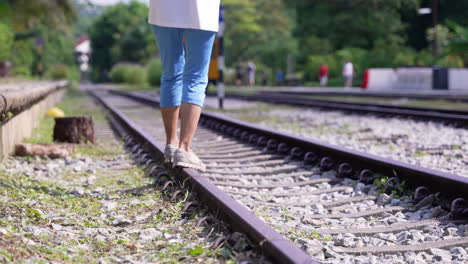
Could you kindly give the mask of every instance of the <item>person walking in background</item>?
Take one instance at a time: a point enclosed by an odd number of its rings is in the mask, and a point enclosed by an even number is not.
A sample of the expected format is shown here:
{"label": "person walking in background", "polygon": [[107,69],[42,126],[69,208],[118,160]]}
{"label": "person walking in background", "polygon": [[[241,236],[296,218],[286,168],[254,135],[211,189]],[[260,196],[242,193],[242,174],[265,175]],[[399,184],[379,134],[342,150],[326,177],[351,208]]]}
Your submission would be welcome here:
{"label": "person walking in background", "polygon": [[320,85],[321,87],[325,87],[327,86],[328,78],[329,69],[327,65],[326,64],[322,64],[319,69],[319,75]]}
{"label": "person walking in background", "polygon": [[243,81],[243,68],[241,59],[239,57],[237,64],[235,68],[236,84],[238,86],[242,85]]}
{"label": "person walking in background", "polygon": [[249,60],[247,66],[247,70],[248,82],[250,86],[254,85],[255,83],[255,79],[256,67],[255,63],[251,60]]}
{"label": "person walking in background", "polygon": [[[205,91],[208,81],[208,69],[213,44],[218,27],[220,0],[193,0],[189,1],[181,0],[150,0],[149,21],[152,27],[159,50],[162,63],[162,71],[160,95],[160,107],[166,135],[165,162],[171,162],[175,166],[186,167],[204,171],[206,166],[195,154],[191,148],[193,138],[197,128],[205,97]],[[179,115],[180,117],[180,140],[177,133]]]}
{"label": "person walking in background", "polygon": [[268,73],[266,71],[262,71],[261,82],[262,86],[266,86],[268,83]]}
{"label": "person walking in background", "polygon": [[284,74],[282,70],[278,70],[276,74],[276,79],[277,85],[279,85],[283,84],[284,78]]}
{"label": "person walking in background", "polygon": [[352,81],[354,73],[354,68],[352,62],[349,60],[347,60],[344,65],[343,68],[343,72],[342,72],[344,79],[344,84],[345,88],[353,87],[352,86]]}

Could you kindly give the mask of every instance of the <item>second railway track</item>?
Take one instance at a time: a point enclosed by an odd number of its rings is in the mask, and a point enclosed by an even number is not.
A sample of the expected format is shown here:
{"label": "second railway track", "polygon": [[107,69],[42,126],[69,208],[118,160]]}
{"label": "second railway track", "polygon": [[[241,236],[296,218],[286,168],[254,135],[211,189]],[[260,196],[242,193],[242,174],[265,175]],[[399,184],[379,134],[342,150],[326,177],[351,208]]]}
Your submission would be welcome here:
{"label": "second railway track", "polygon": [[[466,251],[468,247],[467,202],[468,179],[459,176],[426,169],[328,145],[265,129],[249,124],[211,114],[204,114],[194,141],[194,149],[207,165],[207,171],[202,175],[251,210],[260,218],[308,252],[312,256],[325,263],[418,263],[443,262],[464,263],[468,258]],[[164,133],[159,115],[153,108],[157,106],[157,101],[138,94],[100,92],[97,96],[114,106],[158,141],[165,142]],[[408,192],[411,187],[417,191]]]}
{"label": "second railway track", "polygon": [[402,116],[420,119],[436,120],[446,122],[450,122],[458,124],[465,127],[468,126],[468,110],[459,110],[439,108],[418,107],[404,106],[399,106],[387,104],[352,102],[344,102],[318,99],[308,98],[304,98],[304,96],[298,95],[285,94],[268,92],[262,92],[257,94],[244,95],[240,94],[228,94],[227,97],[245,100],[266,102],[270,103],[283,104],[307,107],[312,107],[365,113],[369,113],[381,115],[391,115]]}

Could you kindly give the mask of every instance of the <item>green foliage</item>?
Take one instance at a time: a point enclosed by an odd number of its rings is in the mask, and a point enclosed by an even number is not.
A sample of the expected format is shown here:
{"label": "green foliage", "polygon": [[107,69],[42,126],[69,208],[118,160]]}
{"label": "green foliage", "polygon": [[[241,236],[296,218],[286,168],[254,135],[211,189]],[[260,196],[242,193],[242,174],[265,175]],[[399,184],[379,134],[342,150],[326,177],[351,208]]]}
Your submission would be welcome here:
{"label": "green foliage", "polygon": [[109,73],[109,77],[113,83],[141,84],[142,85],[146,83],[146,69],[143,67],[138,65],[125,63],[119,63],[114,66]]}
{"label": "green foliage", "polygon": [[14,75],[16,76],[27,77],[31,76],[31,70],[28,68],[24,66],[18,66],[14,68]]}
{"label": "green foliage", "polygon": [[310,35],[308,36],[304,36],[302,43],[301,41],[301,46],[308,47],[308,51],[312,54],[322,55],[324,54],[328,54],[334,50],[333,46],[330,40],[329,40],[325,38],[321,38],[314,35]]}
{"label": "green foliage", "polygon": [[[1,1],[0,22],[6,23],[11,26],[13,36],[4,33],[4,28],[2,23],[0,26],[0,40],[2,44],[0,48],[0,57],[4,55],[8,57],[12,62],[14,74],[22,76],[40,75],[51,70],[48,68],[58,64],[66,64],[70,66],[74,66],[73,48],[74,38],[71,34],[71,24],[76,21],[75,10],[70,0],[41,0],[35,1],[17,0],[15,1]],[[3,38],[11,38],[11,43]],[[3,43],[8,43],[4,47]]]}
{"label": "green foliage", "polygon": [[[296,10],[296,22],[295,35],[303,45],[299,45],[300,54],[313,54],[322,55],[331,51],[346,48],[354,47],[367,50],[374,49],[376,41],[382,41],[391,46],[402,45],[405,39],[402,33],[405,28],[405,24],[401,20],[401,12],[405,10],[415,10],[418,6],[418,0],[399,0],[377,1],[349,1],[345,0],[325,1],[312,1],[292,0],[287,3]],[[298,59],[299,66],[307,64],[307,56],[299,56]]]}
{"label": "green foliage", "polygon": [[90,62],[93,72],[92,76],[99,79],[104,73],[109,71],[116,62],[123,61],[145,63],[157,49],[151,29],[147,22],[148,8],[146,5],[137,1],[133,1],[127,4],[121,3],[107,8],[94,22],[91,26],[89,34],[93,53]]}
{"label": "green foliage", "polygon": [[53,66],[52,66],[48,72],[47,72],[46,76],[51,79],[55,80],[59,80],[70,79],[71,75],[71,72],[70,67],[64,64],[58,64]]}
{"label": "green foliage", "polygon": [[274,74],[272,69],[266,65],[259,63],[257,63],[256,66],[256,77],[255,75],[256,81],[256,85],[261,85],[262,83],[262,77],[264,71],[267,75],[267,85],[271,85],[272,82],[274,77]]}
{"label": "green foliage", "polygon": [[285,10],[286,9],[282,0],[258,0],[254,1],[244,0],[226,0],[222,2],[225,7],[226,25],[225,39],[226,57],[227,65],[232,65],[236,63],[238,58],[245,60],[251,58],[258,62],[265,64],[272,68],[285,68],[285,64],[287,56],[296,50],[296,42],[291,35],[293,23]]}
{"label": "green foliage", "polygon": [[203,247],[199,246],[197,246],[194,248],[189,250],[188,253],[192,256],[196,256],[201,255],[204,251]]}
{"label": "green foliage", "polygon": [[71,67],[76,64],[75,59],[73,54],[74,44],[74,39],[72,35],[64,33],[57,35],[57,33],[43,28],[41,31],[45,43],[43,48],[43,52],[39,50],[36,50],[37,57],[36,64],[39,59],[43,63],[44,71],[58,64],[65,64]]}
{"label": "green foliage", "polygon": [[[342,69],[344,62],[348,59],[352,61],[355,69],[355,84],[358,84],[365,69],[373,67],[386,68],[384,67],[394,68],[404,66],[411,66],[415,65],[422,66],[428,66],[434,63],[433,57],[428,50],[416,51],[411,48],[397,45],[387,45],[382,41],[377,41],[373,49],[368,50],[357,48],[347,48],[325,55],[310,55],[304,67],[304,79],[306,82],[318,80],[318,71],[321,64],[326,64],[329,68],[329,86],[342,85]],[[438,64],[444,66],[455,65],[459,65],[459,60],[455,61],[446,61],[440,60]]]}
{"label": "green foliage", "polygon": [[0,49],[0,61],[7,60],[9,59],[12,47],[13,46],[14,34],[11,29],[9,25],[2,23],[0,23],[0,44],[1,42]]}
{"label": "green foliage", "polygon": [[29,218],[37,219],[41,219],[45,216],[44,215],[40,210],[32,208],[28,208],[26,211],[27,214]]}
{"label": "green foliage", "polygon": [[37,0],[33,1],[27,0],[17,0],[13,1],[8,1],[12,11],[9,13],[10,19],[16,32],[24,32],[36,30],[38,26],[44,25],[52,31],[58,30],[59,31],[69,31],[70,25],[76,21],[77,17],[73,6],[71,0]]}
{"label": "green foliage", "polygon": [[110,80],[114,83],[124,83],[125,81],[125,77],[126,73],[128,70],[128,66],[124,64],[116,64],[111,70],[109,74],[109,76]]}
{"label": "green foliage", "polygon": [[33,44],[32,40],[27,39],[25,40],[14,41],[12,52],[11,55],[11,60],[13,68],[14,73],[18,75],[25,76],[30,76],[32,68],[34,58],[33,49]]}
{"label": "green foliage", "polygon": [[8,261],[13,261],[13,257],[11,256],[12,255],[2,250],[0,250],[0,255],[4,256]]}
{"label": "green foliage", "polygon": [[77,15],[79,18],[77,22],[73,26],[73,31],[75,36],[81,36],[87,34],[87,33],[95,18],[99,16],[104,8],[105,7],[94,5],[90,2],[81,1],[77,0],[73,0],[73,4],[76,10]]}
{"label": "green foliage", "polygon": [[318,74],[319,68],[322,64],[326,64],[329,68],[329,77],[335,76],[334,77],[340,76],[341,69],[342,65],[341,64],[334,55],[330,54],[331,55],[310,55],[307,63],[304,69],[304,74],[303,76],[306,81],[316,80],[317,82],[318,78]]}
{"label": "green foliage", "polygon": [[453,36],[447,44],[446,47],[446,55],[452,57],[452,60],[457,57],[462,61],[467,68],[468,66],[468,27],[463,27],[454,22],[449,20],[447,24],[453,33]]}
{"label": "green foliage", "polygon": [[161,82],[162,68],[162,64],[160,59],[152,59],[148,64],[147,69],[147,73],[148,81],[151,86],[160,86]]}
{"label": "green foliage", "polygon": [[[354,77],[360,78],[363,71],[369,66],[369,62],[371,54],[366,51],[366,50],[358,48],[350,48],[346,48],[339,50],[332,54],[324,55],[310,55],[305,67],[304,78],[307,81],[318,80],[318,72],[319,68],[322,64],[326,64],[329,68],[329,77],[341,79],[342,75],[342,68],[345,62],[348,60],[352,61],[356,73]],[[343,83],[340,79],[339,84]]]}

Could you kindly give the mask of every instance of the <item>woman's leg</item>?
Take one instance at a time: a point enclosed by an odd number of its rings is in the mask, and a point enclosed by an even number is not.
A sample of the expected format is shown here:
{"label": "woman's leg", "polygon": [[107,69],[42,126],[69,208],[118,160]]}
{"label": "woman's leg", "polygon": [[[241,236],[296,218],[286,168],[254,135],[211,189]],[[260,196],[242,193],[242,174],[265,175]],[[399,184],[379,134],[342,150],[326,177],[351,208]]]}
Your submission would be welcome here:
{"label": "woman's leg", "polygon": [[161,112],[164,124],[166,135],[166,144],[176,146],[178,146],[179,142],[177,135],[177,127],[179,115],[179,110],[182,98],[182,89],[183,85],[182,78],[185,61],[184,56],[184,52],[182,38],[182,29],[154,26],[153,25],[153,30],[158,45],[162,63],[162,71],[160,95],[161,96],[160,100]]}
{"label": "woman's leg", "polygon": [[186,45],[186,61],[183,76],[183,81],[182,102],[180,112],[181,121],[180,140],[179,146],[186,151],[190,151],[193,137],[196,131],[205,96],[205,91],[208,81],[208,70],[214,38],[216,33],[208,31],[189,29],[185,29],[184,33]]}
{"label": "woman's leg", "polygon": [[166,145],[171,145],[177,147],[179,146],[179,140],[177,135],[177,131],[179,115],[180,108],[181,107],[178,106],[174,107],[162,107],[160,108],[163,121],[166,135]]}
{"label": "woman's leg", "polygon": [[199,120],[202,109],[200,106],[188,103],[182,103],[180,108],[181,123],[180,138],[180,142],[179,147],[186,151],[190,151],[191,149],[192,140],[195,134]]}

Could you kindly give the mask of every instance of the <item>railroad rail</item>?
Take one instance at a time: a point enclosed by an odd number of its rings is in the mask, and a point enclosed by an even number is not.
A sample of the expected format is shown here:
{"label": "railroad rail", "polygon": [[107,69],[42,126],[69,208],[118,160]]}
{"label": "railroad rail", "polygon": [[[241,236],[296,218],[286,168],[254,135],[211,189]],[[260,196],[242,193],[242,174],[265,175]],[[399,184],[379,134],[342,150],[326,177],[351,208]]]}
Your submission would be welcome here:
{"label": "railroad rail", "polygon": [[365,90],[349,91],[337,89],[333,90],[325,88],[326,89],[318,89],[314,88],[312,89],[304,87],[305,88],[286,87],[288,88],[272,89],[263,89],[262,91],[270,93],[283,94],[301,96],[345,96],[368,97],[373,97],[397,99],[407,99],[430,100],[442,100],[454,102],[468,102],[468,93],[447,93],[442,90],[436,91],[432,91],[432,93],[426,94],[423,92],[418,93],[416,92],[410,92],[394,90],[390,91],[371,91]]}
{"label": "railroad rail", "polygon": [[[199,193],[202,199],[210,204],[215,212],[221,214],[235,229],[246,233],[255,243],[278,263],[301,263],[306,264],[319,263],[297,247],[293,243],[286,239],[264,223],[249,211],[205,178],[200,176],[196,170],[183,168],[176,174],[178,182],[184,186],[188,185]],[[118,120],[118,126],[123,126],[128,134],[132,137],[131,142],[137,144],[144,146],[151,156],[157,160],[163,160],[164,145],[157,141],[137,124],[126,116],[102,96],[95,92],[90,93],[111,112],[112,116]],[[162,176],[158,174],[158,178]]]}
{"label": "railroad rail", "polygon": [[378,114],[387,115],[395,115],[423,119],[454,122],[464,126],[468,126],[468,110],[456,110],[437,108],[414,107],[404,106],[398,106],[386,104],[359,103],[357,102],[341,102],[326,100],[304,98],[296,95],[280,94],[262,92],[254,95],[232,94],[227,94],[227,98],[235,98],[245,100],[266,102],[270,103],[294,105],[299,106],[325,108],[357,112]]}
{"label": "railroad rail", "polygon": [[[466,202],[468,178],[427,169],[354,151],[343,149],[323,143],[270,130],[247,123],[205,112],[200,121],[202,126],[197,133],[194,144],[199,156],[207,164],[208,170],[201,175],[192,170],[182,170],[179,177],[190,182],[207,178],[218,187],[249,208],[284,235],[298,243],[312,255],[324,255],[328,259],[337,260],[352,256],[369,253],[393,256],[404,252],[468,246],[468,237],[462,233],[468,211]],[[147,119],[149,108],[157,107],[158,101],[143,94],[112,91],[106,95],[99,96],[106,106],[126,124],[128,130],[136,131],[138,125],[144,129],[138,138],[144,137],[147,145],[154,145],[155,157],[161,157],[162,146],[153,139],[164,140],[161,121],[151,121]],[[389,196],[379,193],[373,184],[378,174],[399,176],[386,181],[383,190],[390,193],[401,186],[403,181],[408,182],[408,188],[416,188],[412,198],[394,202]],[[414,244],[406,244],[392,239],[391,234],[422,229],[429,232],[449,233],[450,237],[442,235],[432,240]],[[296,262],[290,258],[284,258],[279,248],[265,247],[267,243],[263,243],[263,248],[282,264],[284,260]],[[350,237],[361,242],[367,239],[377,239],[380,244],[357,246],[349,241]],[[254,241],[259,242],[258,233],[252,234],[247,231]],[[286,251],[302,252],[291,246]],[[336,236],[327,242],[325,236]],[[408,219],[417,214],[420,218]],[[227,217],[236,222],[228,212]],[[339,237],[345,232],[349,237]],[[149,105],[144,107],[136,101]],[[246,224],[242,221],[238,229]]]}

